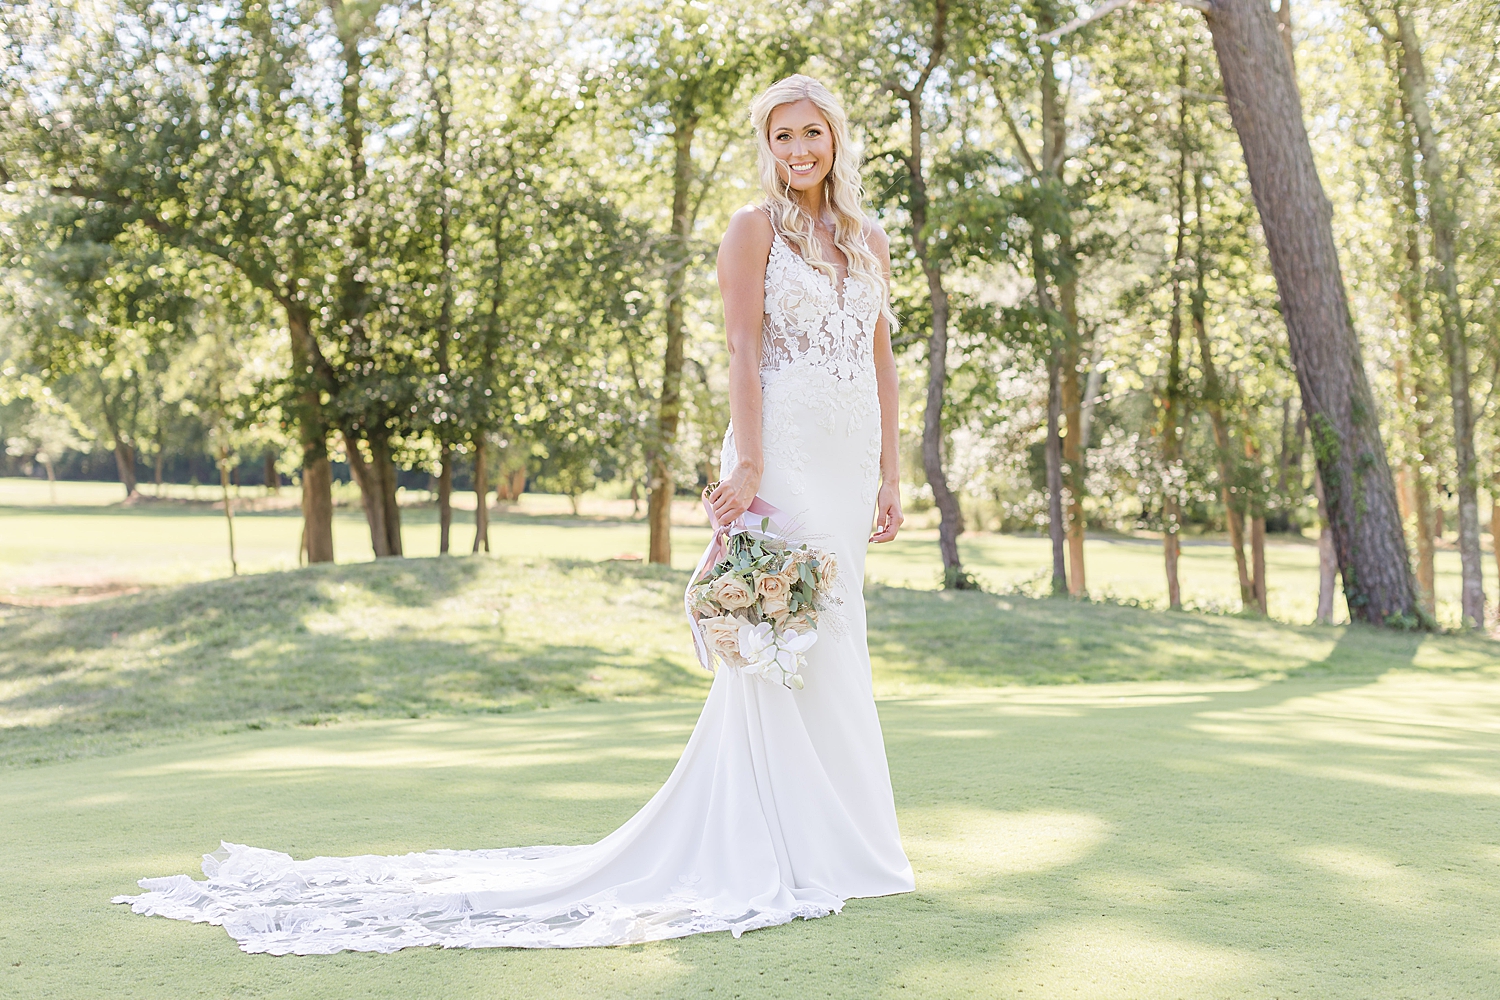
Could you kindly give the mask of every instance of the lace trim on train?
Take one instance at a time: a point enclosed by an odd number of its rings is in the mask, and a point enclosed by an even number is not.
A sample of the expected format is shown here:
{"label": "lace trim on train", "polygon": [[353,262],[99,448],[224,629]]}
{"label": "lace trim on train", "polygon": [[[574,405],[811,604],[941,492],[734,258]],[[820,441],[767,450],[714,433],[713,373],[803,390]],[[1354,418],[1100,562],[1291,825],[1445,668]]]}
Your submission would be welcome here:
{"label": "lace trim on train", "polygon": [[[646,906],[626,906],[610,892],[556,909],[507,910],[486,904],[485,878],[474,873],[472,861],[537,859],[579,850],[571,846],[471,851],[438,851],[395,857],[318,858],[299,862],[280,852],[223,843],[219,851],[204,857],[205,882],[180,875],[139,881],[146,894],[114,897],[113,902],[130,904],[133,912],[222,926],[247,953],[330,954],[345,950],[389,953],[412,946],[553,948],[622,945],[727,930],[737,937],[746,931],[838,912],[843,903],[800,903],[796,908],[721,912],[699,896],[690,877],[679,879],[679,887],[666,900]],[[513,865],[493,872],[491,890],[525,888],[528,872]],[[462,875],[466,888],[443,889]]]}

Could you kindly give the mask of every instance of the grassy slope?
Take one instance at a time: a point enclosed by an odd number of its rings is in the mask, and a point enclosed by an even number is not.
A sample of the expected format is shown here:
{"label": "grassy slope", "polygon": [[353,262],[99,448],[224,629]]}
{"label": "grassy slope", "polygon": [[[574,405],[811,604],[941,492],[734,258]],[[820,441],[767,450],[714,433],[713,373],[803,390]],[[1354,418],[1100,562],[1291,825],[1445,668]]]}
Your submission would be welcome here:
{"label": "grassy slope", "polygon": [[[10,609],[0,622],[0,762],[36,761],[110,750],[191,733],[348,719],[498,712],[583,699],[698,697],[708,678],[694,665],[679,609],[685,573],[631,563],[504,559],[410,559],[290,571],[163,588],[91,604],[49,609]],[[1371,676],[1392,668],[1496,669],[1495,645],[1484,640],[1382,634],[1370,630],[1301,627],[1222,616],[1157,613],[1127,606],[872,587],[869,597],[871,647],[879,693],[886,695],[1012,684],[1282,676],[1307,672]]]}
{"label": "grassy slope", "polygon": [[[81,585],[158,585],[211,579],[229,574],[224,518],[201,502],[193,505],[189,487],[173,487],[173,500],[118,507],[119,486],[105,483],[59,483],[58,505],[49,505],[45,482],[0,478],[0,600],[56,596]],[[491,538],[498,555],[595,560],[647,550],[645,523],[630,517],[631,502],[585,497],[582,517],[571,517],[564,497],[530,494],[498,517]],[[1092,595],[1164,608],[1166,602],[1159,541],[1096,534],[1087,541],[1088,584]],[[1045,537],[968,532],[960,541],[966,565],[992,589],[1039,591],[1051,560]],[[1311,542],[1276,537],[1267,548],[1270,610],[1279,621],[1312,622],[1316,611],[1317,553]],[[1180,572],[1187,607],[1229,611],[1238,608],[1238,587],[1228,546],[1212,539],[1186,538]],[[258,572],[294,568],[300,523],[293,510],[239,515],[235,523],[241,571]],[[912,527],[894,544],[876,547],[870,552],[869,578],[893,586],[932,590],[940,578],[935,531]],[[341,562],[371,560],[367,531],[352,493],[335,518],[335,548]],[[691,502],[681,501],[675,514],[674,553],[679,570],[691,567],[706,540],[705,530],[690,523],[703,515]],[[408,555],[437,554],[436,510],[429,505],[405,508],[402,528]],[[1448,548],[1437,554],[1439,619],[1451,625],[1458,623],[1459,567],[1457,553]],[[468,511],[458,511],[454,547],[466,552],[472,536]],[[1494,559],[1483,560],[1488,595],[1497,594]],[[247,495],[246,503],[262,503],[265,499]],[[1341,598],[1334,613],[1344,615]],[[200,488],[200,499],[214,493]]]}

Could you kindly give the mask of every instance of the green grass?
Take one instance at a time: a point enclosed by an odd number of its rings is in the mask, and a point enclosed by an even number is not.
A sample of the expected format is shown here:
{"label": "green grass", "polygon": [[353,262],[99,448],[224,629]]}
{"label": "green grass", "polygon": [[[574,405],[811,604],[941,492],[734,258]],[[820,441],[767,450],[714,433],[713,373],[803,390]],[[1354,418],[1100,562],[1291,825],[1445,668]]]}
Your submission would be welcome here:
{"label": "green grass", "polygon": [[546,998],[560,997],[1119,998],[1491,998],[1500,982],[1495,914],[1500,907],[1500,734],[1494,728],[1500,685],[1471,676],[1404,671],[1378,677],[1043,687],[881,701],[902,830],[919,879],[915,894],[849,903],[843,915],[731,937],[721,934],[636,947],[556,952],[407,950],[390,956],[345,954],[310,959],[243,955],[220,929],[135,916],[106,901],[142,876],[188,871],[223,837],[309,856],[593,840],[625,820],[667,775],[696,716],[695,702],[601,703],[510,715],[264,730],[7,773],[0,785],[0,994],[7,997]]}
{"label": "green grass", "polygon": [[[635,563],[528,559],[427,559],[317,567],[160,588],[98,602],[53,608],[12,608],[0,621],[0,762],[37,762],[237,728],[460,713],[490,713],[590,699],[702,697],[708,678],[693,661],[679,603],[687,572]],[[1128,606],[983,594],[909,590],[873,585],[869,591],[870,643],[879,693],[905,695],[1001,685],[1276,677],[1306,673],[1374,674],[1400,667],[1481,670],[1494,668],[1497,648],[1488,640],[1448,636],[1388,635],[1365,629],[1298,626],[1226,616],[1155,612]]]}
{"label": "green grass", "polygon": [[[222,542],[220,516],[186,506],[0,507],[0,566],[17,595],[61,599],[83,586],[141,587],[108,600],[54,607],[0,606],[0,940],[0,997],[589,997],[1274,998],[1494,997],[1500,986],[1500,652],[1474,637],[1402,634],[1029,597],[1015,579],[999,593],[957,593],[873,583],[867,592],[872,660],[902,829],[919,881],[915,894],[849,903],[843,915],[732,937],[715,935],[629,948],[554,952],[436,951],[282,959],[242,955],[219,929],[139,917],[106,901],[144,876],[189,871],[222,837],[306,856],[591,841],[617,827],[660,785],[681,751],[706,689],[679,616],[685,570],[606,559],[644,543],[641,528],[610,511],[577,520],[543,497],[497,526],[497,558],[425,558],[273,570],[292,517],[267,513],[238,522],[266,524],[257,573],[229,580],[191,555]],[[879,552],[871,576],[893,582],[930,569],[921,538]],[[1032,539],[974,539],[998,585],[1025,565]],[[1143,544],[1103,539],[1098,572],[1128,571]],[[341,517],[340,530],[358,539],[359,521]]]}

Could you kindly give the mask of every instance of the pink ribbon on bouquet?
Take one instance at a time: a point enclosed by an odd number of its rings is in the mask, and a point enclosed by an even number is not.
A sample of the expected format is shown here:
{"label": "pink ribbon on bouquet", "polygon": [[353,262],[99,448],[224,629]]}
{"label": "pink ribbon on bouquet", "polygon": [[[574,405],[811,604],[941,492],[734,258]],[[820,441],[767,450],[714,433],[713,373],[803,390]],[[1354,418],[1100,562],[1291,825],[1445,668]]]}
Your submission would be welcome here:
{"label": "pink ribbon on bouquet", "polygon": [[712,659],[692,608],[692,592],[705,573],[713,567],[727,551],[727,539],[732,534],[757,528],[756,519],[778,517],[783,512],[757,495],[753,498],[747,510],[732,521],[720,524],[708,500],[709,490],[705,490],[702,500],[713,533],[689,580],[684,596],[684,605],[700,663],[709,671],[713,672]]}

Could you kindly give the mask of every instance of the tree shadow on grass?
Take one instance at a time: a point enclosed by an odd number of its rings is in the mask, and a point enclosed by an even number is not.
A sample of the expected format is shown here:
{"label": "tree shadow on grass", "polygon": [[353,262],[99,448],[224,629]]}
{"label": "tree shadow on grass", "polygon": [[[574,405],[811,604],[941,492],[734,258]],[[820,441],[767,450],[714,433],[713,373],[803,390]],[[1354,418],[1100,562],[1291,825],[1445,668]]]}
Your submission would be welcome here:
{"label": "tree shadow on grass", "polygon": [[870,649],[881,678],[892,683],[982,686],[1087,682],[1193,680],[1275,676],[1298,672],[1368,676],[1411,665],[1425,642],[1440,653],[1433,660],[1457,669],[1474,669],[1500,661],[1500,646],[1481,638],[1416,635],[1358,626],[1338,628],[1291,625],[1258,618],[1156,611],[1119,604],[966,592],[934,592],[875,586],[868,591]]}
{"label": "tree shadow on grass", "polygon": [[[1106,998],[1309,995],[1350,1000],[1403,994],[1485,998],[1500,977],[1490,935],[1474,932],[1500,900],[1492,832],[1500,781],[1500,734],[1443,715],[1468,701],[1464,691],[1439,691],[1421,708],[1406,694],[1351,677],[1285,681],[1163,705],[1086,707],[1062,715],[997,701],[885,702],[881,708],[904,837],[919,883],[913,895],[850,902],[840,917],[747,935],[734,949],[708,939],[684,940],[672,953],[686,967],[680,997],[711,986],[733,995]],[[1432,688],[1471,683],[1494,703],[1498,686],[1439,674],[1407,676]],[[1410,705],[1411,725],[1395,729]]]}
{"label": "tree shadow on grass", "polygon": [[[0,636],[0,758],[36,760],[149,741],[158,735],[242,725],[263,726],[359,718],[504,711],[576,700],[693,694],[706,686],[706,676],[690,669],[659,626],[678,583],[669,573],[594,566],[513,566],[489,560],[429,559],[315,568],[184,586],[76,607],[11,614]],[[615,597],[625,583],[629,602]]]}

